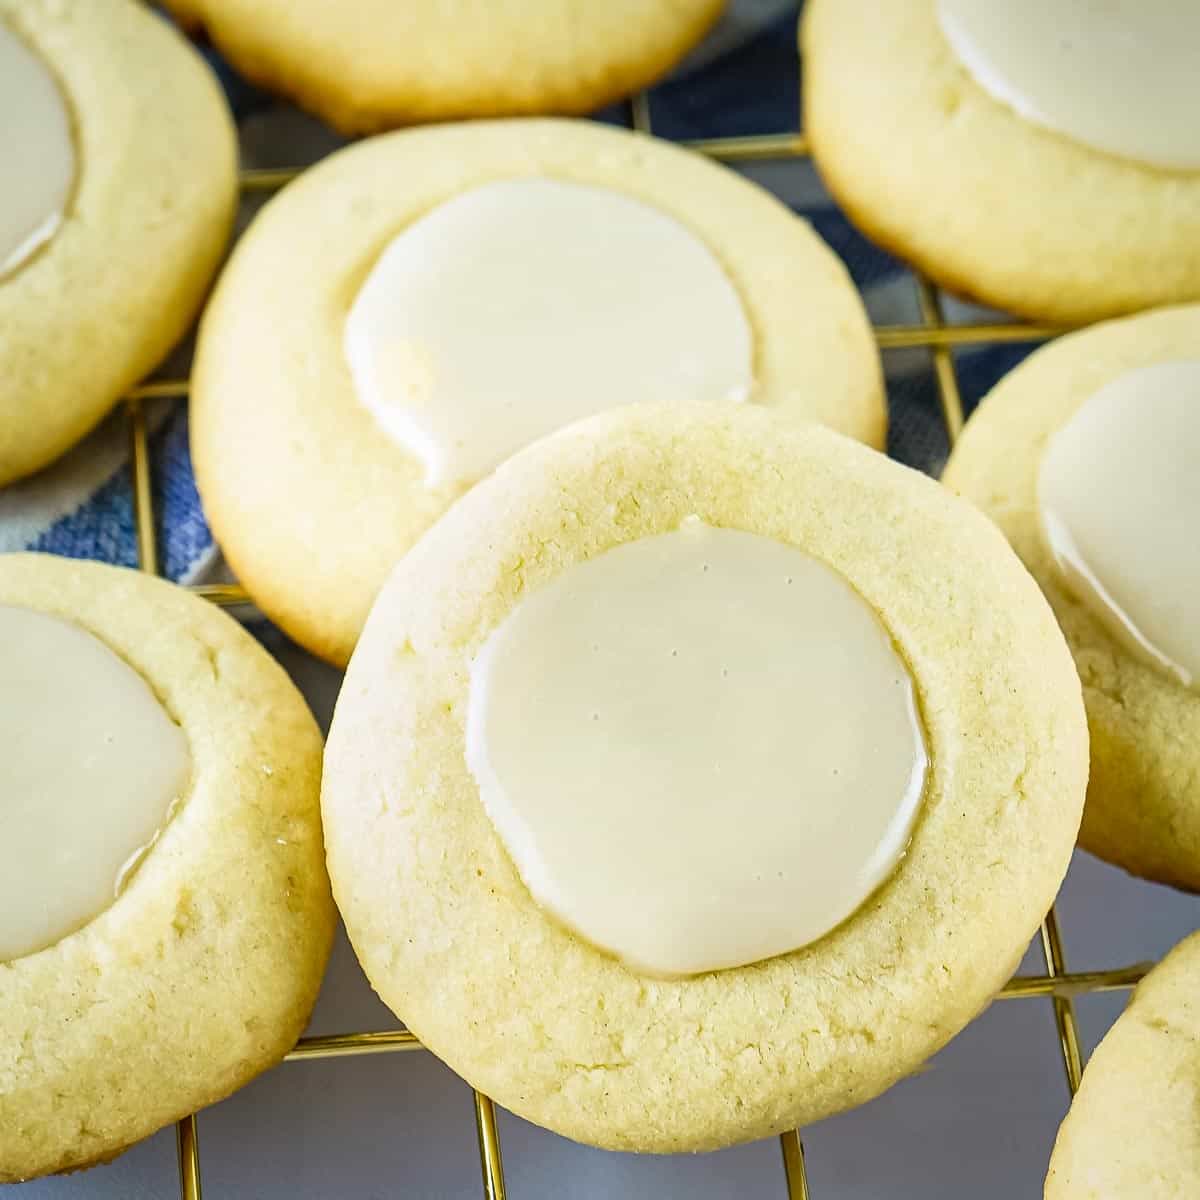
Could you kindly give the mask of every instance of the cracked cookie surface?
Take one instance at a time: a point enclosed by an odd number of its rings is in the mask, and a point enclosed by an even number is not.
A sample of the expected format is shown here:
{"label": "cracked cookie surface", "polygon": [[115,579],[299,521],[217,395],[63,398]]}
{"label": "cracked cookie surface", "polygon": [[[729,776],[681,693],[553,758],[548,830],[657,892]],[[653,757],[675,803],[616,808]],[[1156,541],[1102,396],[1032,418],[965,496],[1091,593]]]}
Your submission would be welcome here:
{"label": "cracked cookie surface", "polygon": [[226,1096],[284,1057],[308,1020],[330,948],[334,915],[323,859],[318,807],[321,737],[307,706],[280,666],[229,616],[169,583],[124,569],[39,555],[0,555],[0,604],[27,607],[78,624],[139,672],[187,737],[193,765],[190,787],[116,900],[87,924],[44,950],[0,964],[0,1183],[104,1162],[165,1124]]}
{"label": "cracked cookie surface", "polygon": [[1065,587],[1040,533],[1036,489],[1041,455],[1050,437],[1101,387],[1129,370],[1165,361],[1194,359],[1200,340],[1200,306],[1183,306],[1105,323],[1058,339],[1032,354],[991,390],[971,417],[947,465],[943,482],[977,505],[998,524],[1045,592],[1071,647],[1082,682],[1090,729],[1091,771],[1080,842],[1085,849],[1136,874],[1197,892],[1200,886],[1200,694],[1128,653],[1087,606]]}
{"label": "cracked cookie surface", "polygon": [[201,25],[229,60],[249,79],[287,95],[349,135],[425,121],[540,113],[586,113],[630,94],[665,73],[708,29],[723,8],[723,0],[604,0],[418,0],[339,0],[167,0],[166,6],[188,25]]}
{"label": "cracked cookie surface", "polygon": [[[982,1009],[1014,968],[1065,873],[1078,825],[1086,776],[1086,730],[1077,677],[1048,606],[993,526],[933,482],[839,435],[749,407],[709,411],[653,406],[621,410],[574,425],[524,450],[454,506],[402,562],[380,595],[350,667],[330,735],[322,803],[333,888],[359,959],[379,994],[431,1049],[477,1087],[520,1115],[581,1141],[611,1148],[658,1152],[708,1149],[781,1131],[863,1102],[910,1073]],[[618,544],[672,530],[693,514],[713,526],[746,530],[796,545],[840,571],[881,616],[913,672],[932,756],[923,809],[907,854],[890,880],[839,928],[810,946],[751,965],[675,980],[644,977],[574,936],[535,905],[487,817],[465,759],[466,676],[474,654],[527,590]]]}
{"label": "cracked cookie surface", "polygon": [[1200,933],[1183,940],[1137,987],[1129,1004],[1092,1055],[1083,1074],[1081,1086],[1058,1133],[1045,1186],[1045,1200],[1189,1200],[1200,1193],[1200,1125],[1195,1118],[1200,1096]]}
{"label": "cracked cookie surface", "polygon": [[44,245],[0,281],[0,486],[43,468],[87,434],[128,390],[156,366],[190,325],[225,249],[237,202],[237,143],[229,109],[211,69],[168,23],[132,0],[0,0],[0,20],[34,51],[56,79],[70,115],[75,153],[75,181],[60,227]]}
{"label": "cracked cookie surface", "polygon": [[1200,297],[1200,170],[1164,170],[1106,154],[1026,121],[986,92],[956,57],[938,22],[935,0],[809,0],[802,21],[804,118],[818,170],[843,209],[868,235],[950,289],[969,298],[1037,320],[1075,324]]}

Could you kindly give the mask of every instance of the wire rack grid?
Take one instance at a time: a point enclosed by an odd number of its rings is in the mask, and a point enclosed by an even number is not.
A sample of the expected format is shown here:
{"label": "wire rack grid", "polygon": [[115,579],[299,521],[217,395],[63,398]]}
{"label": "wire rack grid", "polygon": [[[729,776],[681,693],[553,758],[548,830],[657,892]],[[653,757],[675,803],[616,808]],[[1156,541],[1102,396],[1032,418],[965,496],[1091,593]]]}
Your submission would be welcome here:
{"label": "wire rack grid", "polygon": [[[875,341],[882,351],[923,347],[931,356],[942,420],[951,446],[965,423],[952,348],[1044,340],[1064,331],[1060,328],[1026,323],[947,323],[940,289],[929,280],[914,273],[920,323],[909,325],[875,326]],[[1086,973],[1069,973],[1057,916],[1052,906],[1039,931],[1044,973],[1013,976],[996,998],[1050,1000],[1067,1084],[1072,1097],[1079,1087],[1083,1065],[1073,997],[1081,994],[1130,989],[1154,964],[1146,962]],[[154,399],[183,400],[190,390],[187,379],[154,380],[133,389],[125,399],[131,451],[134,517],[140,569],[157,574],[159,569],[147,425],[142,402]],[[288,1062],[422,1050],[416,1035],[404,1029],[303,1037],[287,1056]],[[807,139],[800,131],[683,142],[691,149],[728,164],[796,160],[808,157]],[[507,1194],[496,1114],[491,1098],[473,1091],[484,1200],[505,1200]],[[202,1200],[201,1161],[196,1114],[176,1123],[180,1200]],[[783,1194],[790,1200],[818,1200],[809,1190],[801,1131],[796,1129],[780,1135]],[[239,178],[243,193],[274,192],[305,168],[243,170]],[[251,604],[248,594],[237,584],[192,585],[189,590],[225,608]],[[642,132],[652,133],[650,96],[642,92],[629,101],[629,125]]]}

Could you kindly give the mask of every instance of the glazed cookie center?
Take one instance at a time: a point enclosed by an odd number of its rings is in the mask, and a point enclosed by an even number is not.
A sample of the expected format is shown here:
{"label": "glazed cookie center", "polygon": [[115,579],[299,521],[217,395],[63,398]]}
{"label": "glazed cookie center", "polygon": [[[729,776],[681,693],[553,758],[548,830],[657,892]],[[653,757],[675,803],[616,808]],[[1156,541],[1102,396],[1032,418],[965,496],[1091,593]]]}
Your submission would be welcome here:
{"label": "glazed cookie center", "polygon": [[983,89],[1024,118],[1093,148],[1155,166],[1200,170],[1200,122],[1195,118],[1200,102],[1200,5],[1185,0],[1039,0],[936,0],[941,29],[955,54]]}
{"label": "glazed cookie center", "polygon": [[1200,360],[1161,363],[1129,371],[1097,390],[1050,440],[1039,467],[1038,494],[1043,534],[1064,581],[1132,652],[1168,671],[1187,686],[1200,683],[1200,556],[1196,553],[1200,517]]}
{"label": "glazed cookie center", "polygon": [[621,404],[667,399],[744,400],[752,387],[753,349],[750,326],[738,295],[714,255],[697,237],[660,210],[611,190],[542,178],[521,178],[486,184],[457,195],[405,229],[385,249],[353,301],[344,331],[344,347],[357,395],[385,431],[422,463],[428,487],[474,483],[524,445],[572,421]]}
{"label": "glazed cookie center", "polygon": [[53,236],[65,215],[76,168],[70,118],[60,89],[42,60],[0,20],[0,159],[6,184],[0,191],[0,277],[16,269],[40,246]]}
{"label": "glazed cookie center", "polygon": [[471,665],[466,754],[486,810],[535,901],[564,924],[640,972],[674,977],[751,963],[810,944],[849,917],[895,868],[906,848],[922,797],[927,757],[910,674],[878,617],[841,575],[798,549],[760,535],[709,527],[691,517],[679,530],[625,544],[568,569],[524,598],[488,638]]}
{"label": "glazed cookie center", "polygon": [[192,769],[187,741],[140,675],[90,633],[68,622],[28,609],[0,605],[0,904],[0,963],[43,949],[87,923],[110,905],[184,793]]}

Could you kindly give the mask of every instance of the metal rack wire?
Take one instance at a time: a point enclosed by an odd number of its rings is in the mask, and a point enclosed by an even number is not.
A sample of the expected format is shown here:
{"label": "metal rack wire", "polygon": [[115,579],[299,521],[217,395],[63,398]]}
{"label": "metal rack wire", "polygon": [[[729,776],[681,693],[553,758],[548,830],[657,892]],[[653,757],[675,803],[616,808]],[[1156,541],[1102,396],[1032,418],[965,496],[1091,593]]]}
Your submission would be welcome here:
{"label": "metal rack wire", "polygon": [[[875,337],[881,351],[924,347],[931,355],[944,426],[951,446],[964,426],[964,411],[952,353],[954,347],[1036,341],[1063,332],[1052,326],[990,323],[950,324],[945,319],[940,290],[926,278],[915,276],[920,324],[876,326]],[[1140,963],[1102,971],[1068,973],[1057,915],[1052,907],[1040,929],[1044,974],[1013,976],[997,999],[1050,999],[1067,1083],[1072,1096],[1080,1084],[1082,1058],[1073,998],[1081,994],[1128,989],[1144,976],[1152,964]],[[152,573],[159,571],[150,459],[144,401],[155,399],[182,399],[188,395],[187,379],[151,381],[136,388],[126,397],[131,453],[134,515],[140,569]],[[361,1032],[303,1038],[287,1056],[287,1062],[421,1050],[421,1044],[411,1032],[403,1029],[381,1032]],[[802,133],[792,132],[694,141],[684,144],[715,159],[731,164],[802,159],[808,155],[807,141]],[[495,1109],[489,1098],[475,1090],[474,1104],[484,1200],[506,1200],[506,1186]],[[177,1140],[181,1200],[201,1200],[201,1162],[196,1115],[178,1121]],[[780,1136],[785,1194],[789,1200],[810,1200],[801,1132],[793,1129]],[[301,169],[244,170],[241,174],[242,193],[273,192],[294,178]],[[190,590],[223,607],[244,606],[250,599],[239,585],[194,585]],[[643,92],[630,101],[630,123],[636,130],[651,132],[650,97]]]}

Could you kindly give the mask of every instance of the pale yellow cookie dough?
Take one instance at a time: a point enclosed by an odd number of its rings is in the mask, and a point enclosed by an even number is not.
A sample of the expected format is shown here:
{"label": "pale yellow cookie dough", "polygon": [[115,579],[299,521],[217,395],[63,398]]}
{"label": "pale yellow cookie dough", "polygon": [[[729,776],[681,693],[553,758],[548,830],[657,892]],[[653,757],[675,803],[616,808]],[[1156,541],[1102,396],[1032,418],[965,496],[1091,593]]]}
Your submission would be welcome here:
{"label": "pale yellow cookie dough", "polygon": [[346,133],[372,132],[397,125],[454,118],[547,113],[586,113],[635,91],[667,72],[705,33],[724,7],[724,0],[482,0],[450,3],[445,0],[342,0],[335,4],[322,0],[167,0],[167,6],[189,25],[202,25],[225,55],[246,77],[292,98]]}
{"label": "pale yellow cookie dough", "polygon": [[73,119],[77,168],[74,191],[62,226],[34,256],[0,281],[0,486],[45,466],[86,434],[124,393],[159,362],[190,325],[227,242],[237,199],[235,134],[227,106],[210,69],[167,22],[131,0],[0,0],[0,19],[31,46],[58,80]]}
{"label": "pale yellow cookie dough", "polygon": [[[1081,811],[1087,768],[1086,730],[1077,677],[1048,605],[993,526],[932,481],[836,434],[752,408],[654,406],[619,410],[572,426],[523,450],[452,509],[401,563],[381,594],[351,664],[330,734],[322,801],[331,879],[353,945],[375,989],[428,1046],[468,1080],[520,1115],[578,1140],[610,1148],[656,1152],[706,1149],[773,1133],[863,1103],[914,1070],[984,1007],[1014,968],[1066,871]],[[487,817],[463,755],[468,666],[479,647],[523,595],[572,565],[624,542],[676,529],[691,514],[714,526],[742,529],[796,545],[840,571],[881,616],[914,674],[931,760],[924,805],[907,855],[889,881],[849,920],[812,946],[755,964],[679,980],[644,978],[574,936],[535,906]]]}
{"label": "pale yellow cookie dough", "polygon": [[1045,1200],[1192,1200],[1200,1194],[1200,968],[1200,935],[1194,934],[1178,945],[1138,986],[1129,1005],[1094,1052],[1083,1075],[1082,1084],[1057,1137],[1045,1186]]}
{"label": "pale yellow cookie dough", "polygon": [[1092,766],[1080,845],[1133,873],[1195,891],[1200,891],[1200,695],[1126,652],[1088,609],[1064,587],[1040,533],[1035,486],[1042,452],[1048,440],[1098,388],[1130,369],[1172,359],[1194,359],[1200,346],[1200,307],[1190,305],[1111,322],[1061,338],[1033,354],[992,389],[971,418],[947,465],[943,481],[979,506],[996,521],[1044,590],[1071,646],[1082,681],[1090,726]]}
{"label": "pale yellow cookie dough", "polygon": [[1075,324],[1163,304],[1200,298],[1200,171],[1162,171],[1102,153],[1024,120],[985,92],[952,51],[938,25],[934,0],[809,0],[802,23],[804,122],[821,175],[837,200],[870,236],[959,294],[1036,319]]}
{"label": "pale yellow cookie dough", "polygon": [[191,789],[115,902],[87,925],[44,950],[0,964],[0,1183],[102,1162],[176,1118],[224,1097],[282,1058],[308,1020],[331,944],[335,916],[323,861],[318,805],[322,739],[304,701],[281,668],[227,615],[170,584],[119,568],[36,555],[0,556],[0,604],[27,607],[76,622],[138,670],[187,736],[192,762]]}
{"label": "pale yellow cookie dough", "polygon": [[341,151],[302,176],[270,203],[241,240],[203,318],[197,351],[192,400],[192,454],[206,514],[231,566],[264,611],[307,648],[338,664],[346,663],[373,598],[396,561],[455,498],[459,487],[426,488],[422,463],[389,437],[357,396],[343,349],[344,325],[357,290],[392,237],[439,203],[489,180],[535,175],[610,188],[657,207],[700,238],[723,266],[741,299],[754,337],[754,403],[814,419],[878,446],[887,428],[880,367],[865,312],[844,267],[807,225],[766,192],[719,165],[665,142],[584,121],[526,119],[429,128],[386,135]]}

